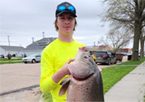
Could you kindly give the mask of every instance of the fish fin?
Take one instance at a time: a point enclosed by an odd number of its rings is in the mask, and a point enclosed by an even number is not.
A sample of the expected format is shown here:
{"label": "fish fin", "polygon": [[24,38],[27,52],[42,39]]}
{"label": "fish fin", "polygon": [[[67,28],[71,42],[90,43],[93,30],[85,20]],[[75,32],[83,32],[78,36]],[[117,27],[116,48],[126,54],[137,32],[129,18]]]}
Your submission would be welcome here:
{"label": "fish fin", "polygon": [[69,85],[70,81],[70,80],[71,79],[68,78],[64,79],[60,84],[63,86],[60,88],[59,95],[60,96],[64,95]]}
{"label": "fish fin", "polygon": [[68,76],[67,78],[65,78],[61,81],[60,85],[62,85],[68,82],[70,79]]}

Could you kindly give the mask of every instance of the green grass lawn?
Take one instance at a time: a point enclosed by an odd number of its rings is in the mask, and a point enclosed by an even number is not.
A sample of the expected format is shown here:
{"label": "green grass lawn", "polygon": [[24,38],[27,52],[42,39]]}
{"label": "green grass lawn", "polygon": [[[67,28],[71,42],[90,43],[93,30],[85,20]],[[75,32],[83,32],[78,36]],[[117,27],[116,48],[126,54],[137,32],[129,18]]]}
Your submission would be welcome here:
{"label": "green grass lawn", "polygon": [[11,59],[9,60],[6,58],[2,59],[0,59],[0,64],[4,64],[13,63],[22,63],[22,59]]}
{"label": "green grass lawn", "polygon": [[117,82],[121,79],[127,74],[135,68],[138,66],[124,66],[116,65],[118,66],[114,66],[102,69],[102,74],[103,82],[104,94]]}
{"label": "green grass lawn", "polygon": [[[134,69],[140,64],[145,61],[145,57],[143,58],[141,58],[140,61],[130,61],[124,62],[115,66],[107,67],[108,68],[103,68],[102,71],[103,84],[104,94],[115,84],[119,81],[126,75]],[[49,102],[53,102],[52,99],[51,94],[49,93],[44,95],[44,99]]]}
{"label": "green grass lawn", "polygon": [[141,58],[140,61],[130,61],[124,62],[115,66],[113,66],[102,69],[103,86],[104,90],[104,94],[116,83],[120,80],[126,75],[134,69],[143,62],[145,61],[145,57],[143,58]]}

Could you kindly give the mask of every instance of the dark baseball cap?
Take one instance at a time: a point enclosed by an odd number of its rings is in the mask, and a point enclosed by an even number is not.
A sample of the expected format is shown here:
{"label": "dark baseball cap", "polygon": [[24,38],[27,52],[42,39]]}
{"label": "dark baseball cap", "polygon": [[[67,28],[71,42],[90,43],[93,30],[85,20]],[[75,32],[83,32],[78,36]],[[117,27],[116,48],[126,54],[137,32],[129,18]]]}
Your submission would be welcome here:
{"label": "dark baseball cap", "polygon": [[74,17],[78,17],[76,15],[76,11],[75,7],[71,4],[67,2],[64,2],[62,3],[57,6],[56,13],[56,17],[62,14],[63,13],[71,13]]}

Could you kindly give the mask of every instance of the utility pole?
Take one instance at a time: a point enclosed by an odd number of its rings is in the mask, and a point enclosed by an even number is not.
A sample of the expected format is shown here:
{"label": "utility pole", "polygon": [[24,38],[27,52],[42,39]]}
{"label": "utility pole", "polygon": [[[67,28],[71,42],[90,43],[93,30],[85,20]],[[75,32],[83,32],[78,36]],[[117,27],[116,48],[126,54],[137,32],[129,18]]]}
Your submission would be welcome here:
{"label": "utility pole", "polygon": [[95,43],[94,41],[94,48],[96,44]]}
{"label": "utility pole", "polygon": [[42,32],[42,35],[44,39],[45,37],[44,32]]}
{"label": "utility pole", "polygon": [[34,37],[32,37],[32,43],[34,43]]}
{"label": "utility pole", "polygon": [[8,44],[10,47],[10,43],[9,36],[7,36],[8,38]]}

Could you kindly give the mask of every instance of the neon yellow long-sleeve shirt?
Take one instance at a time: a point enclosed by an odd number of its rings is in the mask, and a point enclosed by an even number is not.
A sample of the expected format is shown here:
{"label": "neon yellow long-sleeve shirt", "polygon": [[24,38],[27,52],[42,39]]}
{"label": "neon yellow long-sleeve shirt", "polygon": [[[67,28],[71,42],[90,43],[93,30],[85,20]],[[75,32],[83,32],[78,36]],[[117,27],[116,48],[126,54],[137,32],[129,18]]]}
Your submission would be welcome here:
{"label": "neon yellow long-sleeve shirt", "polygon": [[[75,56],[77,52],[79,47],[84,47],[85,45],[75,40],[72,41],[74,42],[68,43],[63,42],[58,39],[57,39],[55,40],[44,49],[42,53],[41,64],[41,73],[40,88],[43,93],[47,93],[51,91],[52,96],[53,98],[53,102],[65,102],[66,100],[66,94],[62,95],[64,96],[59,97],[59,91],[61,87],[61,85],[59,85],[61,81],[58,83],[57,83],[52,80],[52,76],[70,59],[73,58],[75,58]],[[66,77],[68,77],[68,75],[66,75],[63,79]]]}

